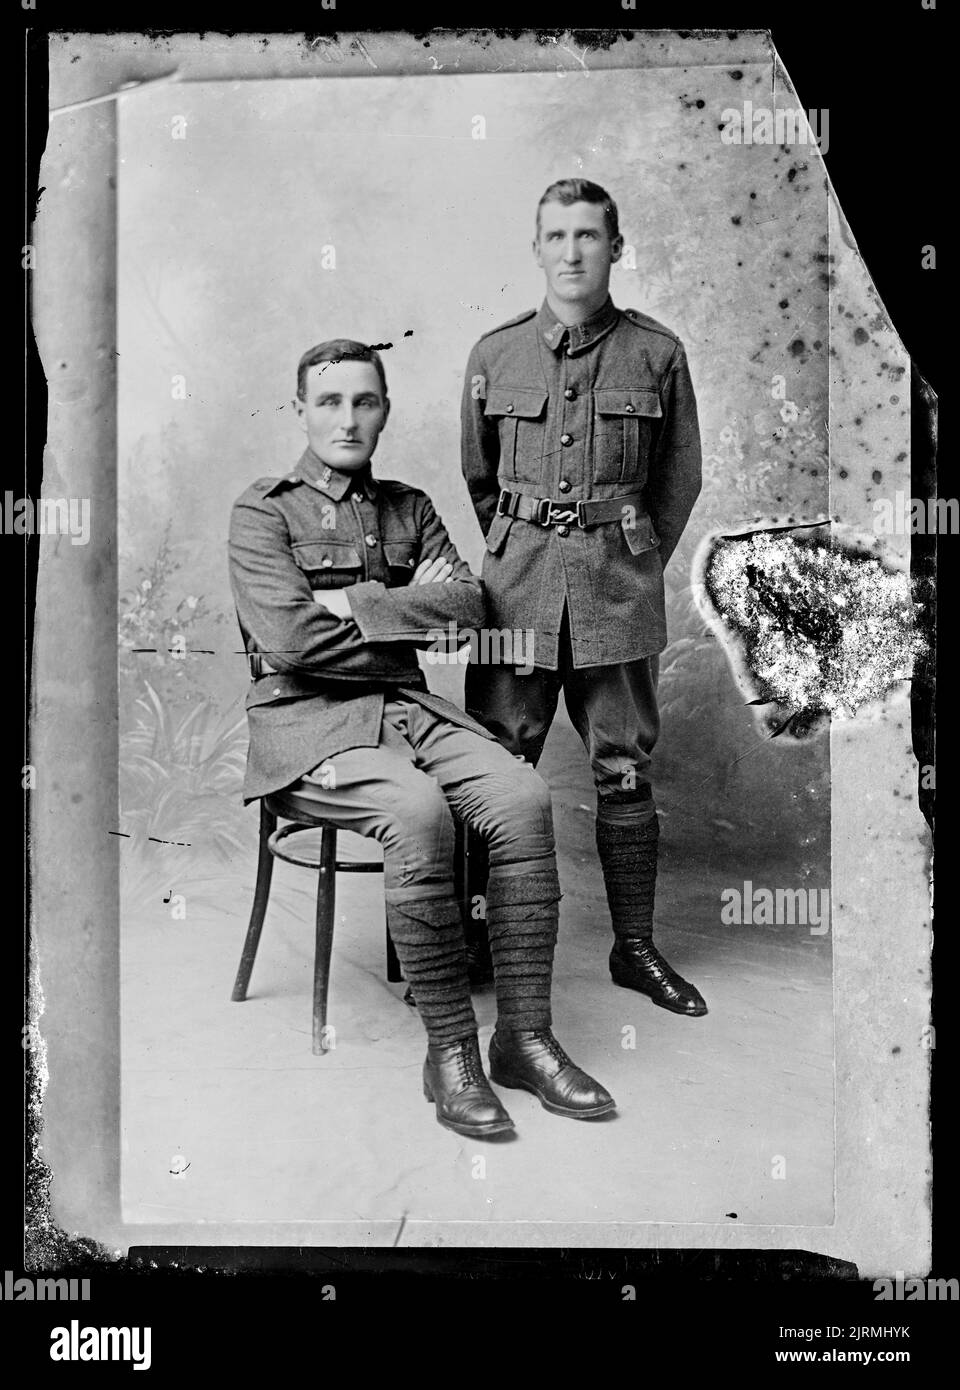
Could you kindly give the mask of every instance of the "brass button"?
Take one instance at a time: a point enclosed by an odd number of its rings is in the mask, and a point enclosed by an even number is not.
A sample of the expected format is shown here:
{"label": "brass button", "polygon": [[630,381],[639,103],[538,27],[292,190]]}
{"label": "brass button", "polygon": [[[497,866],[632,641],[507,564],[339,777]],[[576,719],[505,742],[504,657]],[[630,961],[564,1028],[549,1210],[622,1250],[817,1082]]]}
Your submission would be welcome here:
{"label": "brass button", "polygon": [[278,696],[282,693],[281,688],[275,686],[272,693],[277,696]]}
{"label": "brass button", "polygon": [[560,481],[559,485],[559,489],[562,493],[566,493],[570,491],[571,487],[571,483],[565,479]]}
{"label": "brass button", "polygon": [[566,525],[561,525],[557,527],[557,534],[561,536],[561,537],[565,537],[569,535],[569,527]]}
{"label": "brass button", "polygon": [[371,534],[367,534],[365,537],[365,541],[368,546],[371,547],[375,546],[378,542],[377,537]]}
{"label": "brass button", "polygon": [[572,401],[576,399],[577,393],[575,389],[571,387],[567,387],[564,392],[564,396],[568,401]]}
{"label": "brass button", "polygon": [[624,410],[628,413],[633,413],[635,407],[631,403],[627,403]]}
{"label": "brass button", "polygon": [[506,406],[507,413],[512,413],[514,410],[514,406],[512,402]]}
{"label": "brass button", "polygon": [[574,354],[574,350],[572,347],[568,347],[565,354],[569,357],[572,357]]}
{"label": "brass button", "polygon": [[568,433],[564,433],[561,437],[561,444],[564,446],[570,446],[573,442],[573,436]]}
{"label": "brass button", "polygon": [[328,555],[324,555],[321,559],[320,563],[322,567],[332,567],[333,562],[331,557]]}

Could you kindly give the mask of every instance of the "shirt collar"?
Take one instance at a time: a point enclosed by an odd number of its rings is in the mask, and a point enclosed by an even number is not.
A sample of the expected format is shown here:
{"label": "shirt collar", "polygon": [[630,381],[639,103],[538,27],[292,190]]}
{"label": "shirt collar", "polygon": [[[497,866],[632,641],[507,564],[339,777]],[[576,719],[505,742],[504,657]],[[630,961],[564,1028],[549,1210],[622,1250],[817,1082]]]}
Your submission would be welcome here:
{"label": "shirt collar", "polygon": [[369,465],[358,473],[344,472],[324,463],[308,445],[288,479],[292,482],[303,481],[335,501],[341,501],[354,485],[355,492],[361,493],[370,500],[375,500],[377,493],[377,484],[370,471]]}
{"label": "shirt collar", "polygon": [[582,323],[571,327],[560,323],[545,299],[539,311],[538,318],[540,330],[547,345],[553,352],[557,351],[565,333],[569,334],[569,353],[573,354],[587,349],[612,329],[619,317],[619,312],[609,295],[604,305]]}

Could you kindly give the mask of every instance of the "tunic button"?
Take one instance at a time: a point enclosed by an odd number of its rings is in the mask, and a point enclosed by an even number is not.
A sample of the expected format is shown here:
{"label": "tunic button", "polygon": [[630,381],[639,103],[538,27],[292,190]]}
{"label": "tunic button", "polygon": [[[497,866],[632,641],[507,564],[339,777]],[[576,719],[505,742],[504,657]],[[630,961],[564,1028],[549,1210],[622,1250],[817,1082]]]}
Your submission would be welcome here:
{"label": "tunic button", "polygon": [[624,410],[628,413],[633,413],[635,407],[631,403],[627,403]]}
{"label": "tunic button", "polygon": [[511,403],[506,406],[507,413],[513,413],[514,409],[513,403]]}
{"label": "tunic button", "polygon": [[561,444],[564,446],[570,446],[573,442],[573,436],[568,433],[564,433],[561,437]]}
{"label": "tunic button", "polygon": [[557,527],[557,534],[562,537],[565,537],[569,535],[569,527],[565,525],[561,525]]}
{"label": "tunic button", "polygon": [[281,693],[281,688],[277,687],[274,688],[272,693],[278,697]]}
{"label": "tunic button", "polygon": [[570,491],[571,487],[571,483],[564,479],[559,482],[559,489],[562,493],[566,493]]}
{"label": "tunic button", "polygon": [[320,563],[322,567],[332,567],[332,558],[328,555],[324,555],[321,559]]}
{"label": "tunic button", "polygon": [[375,546],[378,542],[377,541],[377,537],[371,534],[367,534],[365,537],[365,541],[368,546],[371,547]]}
{"label": "tunic button", "polygon": [[571,387],[565,388],[564,395],[569,402],[575,400],[577,396],[576,390]]}

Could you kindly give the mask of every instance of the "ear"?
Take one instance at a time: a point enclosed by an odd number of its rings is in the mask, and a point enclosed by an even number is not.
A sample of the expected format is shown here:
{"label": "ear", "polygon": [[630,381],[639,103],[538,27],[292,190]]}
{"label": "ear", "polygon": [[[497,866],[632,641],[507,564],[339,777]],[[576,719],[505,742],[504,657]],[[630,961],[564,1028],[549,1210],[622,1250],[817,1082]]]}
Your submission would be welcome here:
{"label": "ear", "polygon": [[618,234],[613,240],[611,244],[611,264],[618,262],[622,255],[624,244],[624,239],[622,234]]}
{"label": "ear", "polygon": [[543,259],[538,234],[532,242],[532,249],[537,266],[542,269],[543,267]]}
{"label": "ear", "polygon": [[305,432],[307,428],[305,416],[305,402],[297,396],[292,401],[300,428]]}
{"label": "ear", "polygon": [[384,397],[383,408],[384,412],[382,425],[381,426],[381,430],[386,424],[389,416],[391,405],[390,398],[388,397]]}

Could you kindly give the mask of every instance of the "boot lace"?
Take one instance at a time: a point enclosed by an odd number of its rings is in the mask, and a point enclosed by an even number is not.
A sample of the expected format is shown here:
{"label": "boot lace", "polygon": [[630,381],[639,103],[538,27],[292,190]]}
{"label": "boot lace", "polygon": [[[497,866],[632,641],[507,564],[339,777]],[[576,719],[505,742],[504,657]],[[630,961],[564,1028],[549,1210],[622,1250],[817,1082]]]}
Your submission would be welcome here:
{"label": "boot lace", "polygon": [[479,1049],[472,1040],[464,1043],[459,1050],[459,1059],[461,1075],[466,1082],[474,1084],[482,1084],[485,1080]]}
{"label": "boot lace", "polygon": [[550,1054],[561,1066],[574,1065],[559,1042],[549,1030],[541,1030],[534,1033],[535,1038],[544,1045]]}

